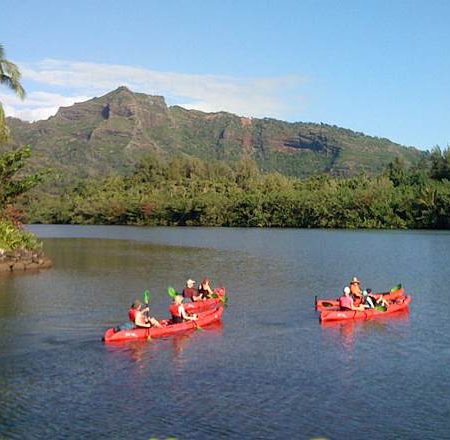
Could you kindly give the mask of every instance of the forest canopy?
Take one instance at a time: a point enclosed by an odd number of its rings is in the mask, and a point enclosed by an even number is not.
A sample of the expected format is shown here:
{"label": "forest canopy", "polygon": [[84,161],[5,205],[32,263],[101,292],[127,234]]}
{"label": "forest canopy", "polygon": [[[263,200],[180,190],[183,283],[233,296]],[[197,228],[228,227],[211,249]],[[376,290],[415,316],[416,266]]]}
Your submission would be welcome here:
{"label": "forest canopy", "polygon": [[352,177],[333,177],[329,175],[320,175],[304,179],[289,177],[276,173],[261,173],[253,160],[244,159],[231,166],[219,161],[206,161],[186,156],[176,157],[166,161],[151,155],[142,159],[131,176],[114,175],[100,180],[81,180],[62,195],[39,194],[36,200],[28,200],[28,209],[31,221],[44,223],[209,226],[329,228],[411,228],[448,229],[450,225],[450,151],[436,147],[419,165],[407,168],[400,160],[395,160],[380,174],[374,176],[363,174]]}

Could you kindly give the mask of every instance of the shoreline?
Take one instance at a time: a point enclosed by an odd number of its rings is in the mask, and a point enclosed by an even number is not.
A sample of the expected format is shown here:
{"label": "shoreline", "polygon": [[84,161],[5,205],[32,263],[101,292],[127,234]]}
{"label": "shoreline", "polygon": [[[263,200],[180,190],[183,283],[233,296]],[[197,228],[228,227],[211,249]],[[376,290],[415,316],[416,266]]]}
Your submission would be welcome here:
{"label": "shoreline", "polygon": [[53,265],[52,261],[41,252],[22,250],[18,251],[0,251],[0,273],[6,273],[22,271],[46,269],[51,268]]}

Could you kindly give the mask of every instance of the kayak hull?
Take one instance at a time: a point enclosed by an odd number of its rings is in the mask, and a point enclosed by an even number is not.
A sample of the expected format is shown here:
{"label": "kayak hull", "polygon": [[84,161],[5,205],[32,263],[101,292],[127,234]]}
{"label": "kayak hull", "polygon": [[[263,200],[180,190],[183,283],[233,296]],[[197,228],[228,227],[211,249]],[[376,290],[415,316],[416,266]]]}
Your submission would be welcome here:
{"label": "kayak hull", "polygon": [[404,295],[391,301],[393,301],[387,308],[387,310],[367,309],[363,311],[345,310],[323,310],[320,314],[320,320],[322,323],[334,321],[364,320],[380,317],[383,317],[389,315],[394,314],[408,310],[411,299],[411,295]]}
{"label": "kayak hull", "polygon": [[[316,310],[320,311],[327,310],[339,310],[339,299],[317,299],[315,303]],[[374,295],[377,299],[381,297],[387,301],[392,301],[405,295],[405,290],[402,288],[386,293],[378,293]]]}
{"label": "kayak hull", "polygon": [[184,303],[184,307],[187,313],[191,314],[195,313],[199,313],[214,309],[223,304],[225,300],[226,294],[225,288],[220,287],[214,289],[214,292],[217,296],[217,298],[210,298],[203,300],[192,302]]}
{"label": "kayak hull", "polygon": [[224,310],[222,306],[218,306],[214,309],[199,313],[198,320],[192,321],[187,321],[176,324],[171,324],[169,320],[161,320],[160,323],[164,326],[161,328],[154,327],[150,328],[137,328],[126,330],[120,330],[118,331],[114,328],[110,328],[104,333],[103,340],[105,342],[121,342],[128,341],[147,340],[151,338],[160,338],[182,333],[201,328],[220,321]]}

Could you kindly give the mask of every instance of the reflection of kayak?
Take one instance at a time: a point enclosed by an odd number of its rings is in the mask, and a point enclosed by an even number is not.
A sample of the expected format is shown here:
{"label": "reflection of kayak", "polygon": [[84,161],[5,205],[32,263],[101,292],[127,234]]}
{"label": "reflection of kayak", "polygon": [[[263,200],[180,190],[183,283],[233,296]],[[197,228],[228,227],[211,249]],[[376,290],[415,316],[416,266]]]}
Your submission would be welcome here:
{"label": "reflection of kayak", "polygon": [[111,328],[106,331],[103,337],[103,341],[107,342],[126,341],[131,341],[163,337],[181,333],[201,328],[215,322],[220,321],[224,310],[222,306],[218,306],[211,310],[199,313],[198,319],[194,321],[188,321],[176,324],[171,324],[169,320],[161,320],[160,323],[164,326],[161,328],[137,328],[125,330],[116,330],[115,328]]}
{"label": "reflection of kayak", "polygon": [[[339,299],[316,299],[315,304],[316,310],[320,311],[325,310],[339,310]],[[388,301],[392,301],[400,297],[405,295],[405,292],[403,288],[398,288],[400,289],[392,290],[387,293],[378,293],[374,295],[377,299],[381,297]]]}
{"label": "reflection of kayak", "polygon": [[322,310],[320,314],[320,321],[322,322],[337,321],[369,319],[393,314],[407,310],[411,301],[411,295],[404,295],[391,300],[392,302],[386,309],[380,310],[376,308],[374,309],[366,309],[362,311],[344,310],[346,311],[338,310]]}
{"label": "reflection of kayak", "polygon": [[202,300],[194,302],[184,303],[184,307],[187,313],[191,314],[196,313],[204,312],[205,311],[214,309],[226,302],[226,295],[225,288],[220,287],[213,290],[215,297]]}

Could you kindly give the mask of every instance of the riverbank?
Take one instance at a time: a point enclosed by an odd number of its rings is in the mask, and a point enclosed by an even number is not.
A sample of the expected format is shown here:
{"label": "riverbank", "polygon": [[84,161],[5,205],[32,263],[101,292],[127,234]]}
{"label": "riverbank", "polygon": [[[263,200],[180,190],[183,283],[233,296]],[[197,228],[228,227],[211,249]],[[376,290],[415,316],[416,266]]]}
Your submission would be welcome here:
{"label": "riverbank", "polygon": [[41,252],[31,251],[26,250],[6,251],[0,249],[0,273],[16,272],[18,271],[33,270],[46,269],[52,267],[52,261]]}

